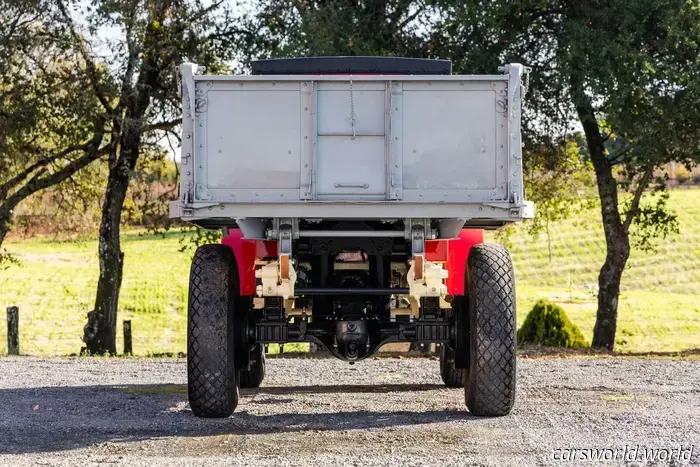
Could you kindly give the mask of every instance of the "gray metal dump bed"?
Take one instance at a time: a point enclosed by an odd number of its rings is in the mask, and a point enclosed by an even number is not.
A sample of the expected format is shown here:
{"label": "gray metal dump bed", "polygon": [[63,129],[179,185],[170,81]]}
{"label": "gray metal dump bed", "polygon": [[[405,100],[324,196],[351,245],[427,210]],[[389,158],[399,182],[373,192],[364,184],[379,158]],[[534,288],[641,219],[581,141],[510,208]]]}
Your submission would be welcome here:
{"label": "gray metal dump bed", "polygon": [[523,65],[507,64],[499,75],[297,75],[235,76],[199,75],[196,64],[181,65],[183,122],[180,197],[171,204],[171,216],[207,227],[226,225],[241,218],[356,219],[390,219],[403,218],[464,219],[467,226],[489,228],[533,216],[532,204],[523,200],[521,137],[520,133]]}

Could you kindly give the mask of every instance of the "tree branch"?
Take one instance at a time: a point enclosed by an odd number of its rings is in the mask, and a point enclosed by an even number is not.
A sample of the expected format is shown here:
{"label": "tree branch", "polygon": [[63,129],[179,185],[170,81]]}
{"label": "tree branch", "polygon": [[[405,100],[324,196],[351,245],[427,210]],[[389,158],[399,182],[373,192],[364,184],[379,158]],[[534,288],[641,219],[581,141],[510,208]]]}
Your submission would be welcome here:
{"label": "tree branch", "polygon": [[189,19],[189,23],[194,23],[204,17],[211,12],[219,8],[224,2],[224,0],[213,1],[209,6],[205,7],[199,11]]}
{"label": "tree branch", "polygon": [[31,165],[21,172],[14,177],[10,179],[6,182],[0,185],[0,200],[5,199],[9,190],[16,186],[28,177],[31,173],[40,168],[45,167],[49,163],[49,159],[43,159]]}
{"label": "tree branch", "polygon": [[165,131],[171,130],[174,127],[182,123],[182,119],[180,118],[175,120],[159,122],[152,124],[148,125],[144,125],[143,130],[144,132],[160,130]]}
{"label": "tree branch", "polygon": [[112,126],[109,157],[111,167],[116,164],[118,145],[121,138],[123,129],[122,122],[127,101],[133,92],[132,83],[139,53],[133,39],[133,23],[136,12],[135,5],[130,11],[130,16],[126,28],[126,40],[128,53],[126,67],[120,91],[119,100],[112,116]]}
{"label": "tree branch", "polygon": [[166,130],[168,136],[172,136],[177,140],[180,145],[182,144],[182,139],[180,135],[170,129]]}
{"label": "tree branch", "polygon": [[98,99],[107,112],[111,114],[113,110],[106,96],[101,88],[99,80],[97,76],[97,67],[85,48],[83,39],[77,34],[73,20],[67,10],[63,0],[58,0],[57,3],[60,10],[67,23],[72,38],[78,48],[83,60],[85,60],[87,73],[94,91]]}
{"label": "tree branch", "polygon": [[627,146],[612,154],[607,158],[611,165],[615,165],[620,163],[620,159],[631,151],[634,147],[632,143],[628,143]]}
{"label": "tree branch", "polygon": [[655,167],[654,163],[650,163],[646,168],[638,183],[629,209],[626,213],[623,225],[624,225],[625,231],[628,231],[631,224],[639,209],[642,194],[648,186]]}
{"label": "tree branch", "polygon": [[[5,198],[8,192],[32,174],[35,170],[45,167],[51,163],[64,157],[73,152],[86,150],[94,143],[91,141],[80,145],[73,145],[57,153],[45,157],[26,168],[14,177],[5,182],[0,185],[0,200]],[[34,176],[40,176],[43,172],[38,173]]]}
{"label": "tree branch", "polygon": [[43,171],[34,175],[31,179],[18,190],[6,199],[2,208],[8,207],[12,209],[24,199],[36,192],[54,185],[63,181],[101,156],[109,149],[108,147],[100,148],[104,135],[104,129],[105,117],[99,117],[95,126],[97,131],[89,142],[81,146],[86,151],[82,156],[74,160],[61,169],[47,176],[42,177]]}
{"label": "tree branch", "polygon": [[405,17],[404,20],[397,24],[394,22],[395,26],[394,31],[397,33],[403,30],[403,28],[407,26],[410,22],[414,20],[423,13],[426,7],[425,3],[422,3],[413,13]]}

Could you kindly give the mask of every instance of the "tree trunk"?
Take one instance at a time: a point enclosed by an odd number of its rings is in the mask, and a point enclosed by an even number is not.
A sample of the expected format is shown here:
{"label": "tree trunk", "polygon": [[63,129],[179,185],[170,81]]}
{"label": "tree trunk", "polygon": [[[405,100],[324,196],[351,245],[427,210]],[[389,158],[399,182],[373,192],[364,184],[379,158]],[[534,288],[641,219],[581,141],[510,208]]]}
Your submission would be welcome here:
{"label": "tree trunk", "polygon": [[124,255],[120,247],[120,228],[121,214],[129,185],[131,175],[138,160],[143,122],[150,96],[145,86],[141,86],[142,91],[137,99],[131,99],[127,107],[124,128],[120,139],[119,154],[115,164],[110,168],[104,202],[103,204],[98,246],[100,273],[97,287],[95,307],[88,315],[88,322],[84,328],[83,340],[86,344],[87,354],[116,354],[116,334],[118,301],[123,272]]}
{"label": "tree trunk", "polygon": [[629,233],[622,221],[618,206],[617,183],[613,175],[612,166],[606,157],[604,143],[593,108],[580,83],[572,81],[572,98],[585,133],[587,144],[595,171],[601,206],[601,211],[607,251],[606,259],[599,273],[598,307],[592,346],[610,350],[614,349],[617,318],[617,311],[621,277],[630,253]]}
{"label": "tree trunk", "polygon": [[7,209],[6,210],[6,206],[0,206],[0,249],[1,249],[3,242],[10,229],[11,217],[11,210]]}
{"label": "tree trunk", "polygon": [[[116,161],[110,169],[103,208],[99,237],[99,261],[100,269],[94,310],[88,313],[88,321],[84,328],[83,340],[88,354],[116,354],[116,335],[118,303],[123,271],[124,255],[120,247],[120,228],[121,214],[129,185],[131,175],[135,167],[139,156],[145,115],[150,104],[151,94],[158,84],[159,69],[157,68],[156,55],[153,51],[157,46],[158,28],[153,24],[162,23],[171,2],[159,2],[155,15],[147,28],[144,55],[135,87],[131,88],[126,81],[124,85],[113,123],[121,132],[118,145],[113,146],[114,156],[110,158]],[[124,118],[121,120],[121,109],[124,109]],[[119,134],[117,130],[112,136]]]}
{"label": "tree trunk", "polygon": [[124,255],[120,247],[120,227],[121,213],[129,184],[131,169],[128,161],[121,156],[115,165],[110,169],[105,197],[102,209],[102,214],[99,235],[99,263],[100,269],[94,310],[88,314],[88,323],[85,327],[83,340],[86,344],[86,349],[89,354],[116,354],[116,330],[119,293],[122,279]]}

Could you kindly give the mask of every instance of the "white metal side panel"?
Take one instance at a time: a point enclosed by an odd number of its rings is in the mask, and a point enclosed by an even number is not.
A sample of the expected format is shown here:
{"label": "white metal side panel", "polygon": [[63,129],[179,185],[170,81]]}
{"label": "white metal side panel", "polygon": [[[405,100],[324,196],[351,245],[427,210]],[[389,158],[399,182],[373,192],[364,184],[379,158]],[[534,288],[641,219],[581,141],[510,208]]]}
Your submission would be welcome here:
{"label": "white metal side panel", "polygon": [[196,158],[198,163],[197,199],[226,200],[278,200],[285,197],[298,199],[300,183],[301,121],[300,111],[301,97],[298,83],[292,83],[277,90],[271,86],[252,85],[233,87],[224,83],[215,83],[206,95],[206,109],[197,116]]}
{"label": "white metal side panel", "polygon": [[498,110],[497,93],[505,89],[504,83],[496,84],[467,82],[463,83],[404,83],[402,95],[403,104],[402,127],[403,198],[408,201],[457,201],[466,202],[492,200],[503,200],[507,198],[507,157],[505,120]]}

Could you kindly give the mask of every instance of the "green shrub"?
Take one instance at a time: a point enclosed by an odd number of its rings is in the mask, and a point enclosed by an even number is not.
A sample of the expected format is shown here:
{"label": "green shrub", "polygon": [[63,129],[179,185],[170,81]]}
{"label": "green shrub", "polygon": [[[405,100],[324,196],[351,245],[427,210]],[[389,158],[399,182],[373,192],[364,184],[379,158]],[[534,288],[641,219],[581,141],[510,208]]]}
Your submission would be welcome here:
{"label": "green shrub", "polygon": [[522,327],[518,330],[517,335],[518,342],[521,344],[527,343],[548,346],[574,348],[587,347],[588,345],[578,327],[570,321],[563,309],[557,305],[544,300],[539,300],[528,314]]}

